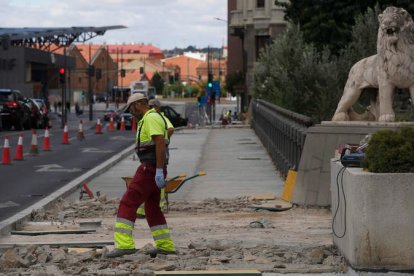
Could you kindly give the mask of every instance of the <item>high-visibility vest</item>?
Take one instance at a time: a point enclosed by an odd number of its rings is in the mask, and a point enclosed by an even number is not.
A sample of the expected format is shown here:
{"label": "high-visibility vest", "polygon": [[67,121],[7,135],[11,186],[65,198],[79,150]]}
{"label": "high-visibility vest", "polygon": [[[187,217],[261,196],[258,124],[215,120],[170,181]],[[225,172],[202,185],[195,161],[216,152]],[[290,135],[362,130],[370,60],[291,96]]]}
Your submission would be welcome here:
{"label": "high-visibility vest", "polygon": [[[143,117],[138,124],[138,129],[136,139],[136,146],[135,150],[139,158],[141,163],[145,163],[156,164],[156,157],[155,144],[151,137],[154,135],[163,135],[166,146],[168,146],[169,142],[167,131],[167,124],[162,115],[155,111],[155,109],[151,109],[146,112]],[[168,152],[166,149],[166,160],[168,160]]]}

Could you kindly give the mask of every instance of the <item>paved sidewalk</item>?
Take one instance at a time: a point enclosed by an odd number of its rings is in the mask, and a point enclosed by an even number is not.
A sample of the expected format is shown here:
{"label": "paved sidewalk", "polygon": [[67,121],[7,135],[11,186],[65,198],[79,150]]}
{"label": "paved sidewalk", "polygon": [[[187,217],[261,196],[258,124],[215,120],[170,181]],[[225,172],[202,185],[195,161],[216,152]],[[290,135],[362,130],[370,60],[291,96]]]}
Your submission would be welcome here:
{"label": "paved sidewalk", "polygon": [[[283,186],[283,182],[266,151],[253,131],[248,128],[224,128],[220,129],[184,129],[176,132],[172,138],[170,149],[170,164],[168,170],[170,177],[185,173],[189,176],[193,175],[200,171],[204,171],[208,174],[189,181],[176,193],[170,195],[170,200],[200,201],[209,198],[233,198],[239,196],[261,194],[274,194],[280,197]],[[121,177],[133,175],[140,162],[131,154],[119,163],[91,181],[88,185],[94,192],[99,191],[110,197],[121,197],[125,190],[125,184]]]}

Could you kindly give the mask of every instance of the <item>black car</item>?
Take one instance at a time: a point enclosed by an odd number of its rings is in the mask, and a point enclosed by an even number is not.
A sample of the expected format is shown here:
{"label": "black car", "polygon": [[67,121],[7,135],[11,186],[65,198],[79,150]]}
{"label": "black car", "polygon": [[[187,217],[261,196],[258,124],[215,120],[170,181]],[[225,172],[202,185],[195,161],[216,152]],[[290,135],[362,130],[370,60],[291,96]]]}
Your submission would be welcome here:
{"label": "black car", "polygon": [[44,100],[40,99],[33,99],[37,105],[41,114],[41,128],[49,127],[50,129],[49,120],[49,114],[47,106]]}
{"label": "black car", "polygon": [[182,118],[181,115],[170,106],[168,105],[162,105],[161,107],[161,111],[170,121],[175,128],[178,127],[187,126],[188,120],[187,118]]}
{"label": "black car", "polygon": [[31,128],[36,129],[44,128],[49,125],[49,120],[47,112],[47,109],[45,104],[36,99],[26,98],[24,101],[25,105],[30,109],[30,122]]}
{"label": "black car", "polygon": [[0,89],[0,114],[2,122],[2,127],[5,129],[11,129],[13,126],[15,130],[30,129],[31,125],[31,111],[28,105],[25,104],[25,99],[19,91],[14,89]]}

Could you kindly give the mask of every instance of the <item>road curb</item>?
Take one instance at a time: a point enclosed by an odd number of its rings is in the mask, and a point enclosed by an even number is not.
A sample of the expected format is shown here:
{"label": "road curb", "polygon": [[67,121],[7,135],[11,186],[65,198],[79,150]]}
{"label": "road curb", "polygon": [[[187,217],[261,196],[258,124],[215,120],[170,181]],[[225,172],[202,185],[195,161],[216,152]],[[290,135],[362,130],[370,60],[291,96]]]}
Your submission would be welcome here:
{"label": "road curb", "polygon": [[2,235],[7,234],[11,231],[20,229],[25,222],[30,220],[32,212],[35,210],[44,209],[51,205],[61,198],[67,197],[78,189],[83,182],[88,181],[104,172],[109,168],[113,166],[120,161],[133,152],[135,148],[135,143],[121,152],[113,156],[109,159],[78,177],[59,189],[43,199],[31,206],[23,210],[11,217],[5,220],[0,222],[0,234]]}

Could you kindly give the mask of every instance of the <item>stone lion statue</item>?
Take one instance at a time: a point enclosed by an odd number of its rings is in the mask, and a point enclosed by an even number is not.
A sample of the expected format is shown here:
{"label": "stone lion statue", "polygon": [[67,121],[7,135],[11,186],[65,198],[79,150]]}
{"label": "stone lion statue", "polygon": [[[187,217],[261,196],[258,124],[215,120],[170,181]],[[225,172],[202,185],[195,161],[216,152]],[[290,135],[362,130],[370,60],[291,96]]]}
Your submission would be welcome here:
{"label": "stone lion statue", "polygon": [[[414,24],[412,18],[407,11],[401,8],[391,7],[387,7],[379,17],[379,25],[377,43],[377,54],[363,59],[352,66],[341,98],[334,115],[331,121],[368,120],[377,120],[383,122],[390,122],[395,120],[395,115],[392,107],[394,91],[396,88],[405,89],[409,89],[412,101],[414,105]],[[358,100],[364,88],[378,88],[378,94],[376,102],[371,105],[371,118],[362,118],[362,116],[355,116],[356,113],[352,111],[352,107]]]}

